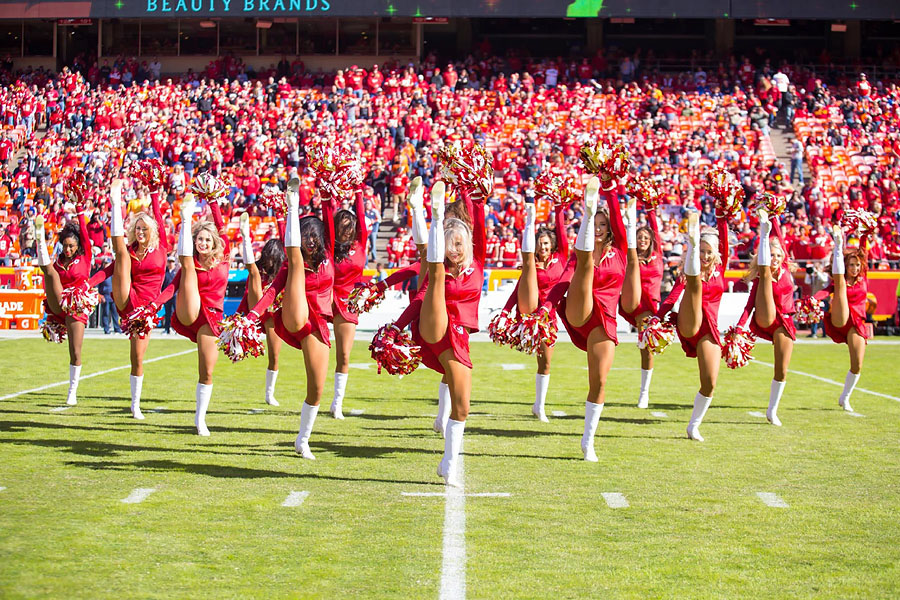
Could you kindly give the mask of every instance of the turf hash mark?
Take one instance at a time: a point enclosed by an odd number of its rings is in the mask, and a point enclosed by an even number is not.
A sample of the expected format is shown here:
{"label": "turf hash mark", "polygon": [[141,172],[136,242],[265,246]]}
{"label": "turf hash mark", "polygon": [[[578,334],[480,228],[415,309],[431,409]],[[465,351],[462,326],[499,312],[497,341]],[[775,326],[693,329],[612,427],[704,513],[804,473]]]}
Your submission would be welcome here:
{"label": "turf hash mark", "polygon": [[131,504],[135,504],[143,502],[149,496],[157,490],[154,488],[135,488],[129,496],[121,500],[122,503]]}
{"label": "turf hash mark", "polygon": [[282,502],[281,507],[296,507],[301,505],[309,495],[311,493],[307,491],[291,491],[287,498]]}
{"label": "turf hash mark", "polygon": [[551,412],[551,415],[555,417],[564,417],[568,415],[563,411],[559,410],[555,410]]}
{"label": "turf hash mark", "polygon": [[767,416],[763,413],[758,411],[749,411],[748,414],[749,415],[756,418],[765,419],[766,417]]}
{"label": "turf hash mark", "polygon": [[501,365],[501,366],[504,371],[510,371],[525,370],[526,365],[521,363],[505,363]]}
{"label": "turf hash mark", "polygon": [[665,412],[659,411],[654,411],[650,413],[653,417],[662,418],[667,418],[667,414]]}
{"label": "turf hash mark", "polygon": [[756,495],[768,506],[774,508],[788,508],[788,504],[782,499],[774,493],[770,492],[757,492]]}
{"label": "turf hash mark", "polygon": [[627,500],[623,494],[617,492],[601,493],[609,508],[614,509],[627,508],[630,506]]}
{"label": "turf hash mark", "polygon": [[56,413],[65,411],[70,409],[72,407],[70,406],[59,406],[57,407],[52,408],[48,411],[51,412]]}

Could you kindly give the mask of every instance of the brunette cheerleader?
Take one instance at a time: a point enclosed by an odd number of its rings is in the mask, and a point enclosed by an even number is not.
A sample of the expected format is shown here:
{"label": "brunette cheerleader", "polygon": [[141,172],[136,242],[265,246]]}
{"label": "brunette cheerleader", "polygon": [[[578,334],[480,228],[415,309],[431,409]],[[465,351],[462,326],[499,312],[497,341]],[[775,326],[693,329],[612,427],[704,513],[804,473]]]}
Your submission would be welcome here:
{"label": "brunette cheerleader", "polygon": [[770,388],[769,406],[766,413],[767,419],[771,424],[778,426],[783,425],[777,415],[778,406],[786,383],[786,377],[796,335],[796,331],[792,316],[795,312],[793,296],[794,290],[794,280],[786,258],[783,239],[777,215],[769,216],[765,209],[759,209],[759,243],[756,256],[752,260],[745,281],[752,282],[750,293],[743,313],[739,321],[739,326],[744,326],[752,313],[753,317],[750,323],[750,331],[758,338],[765,339],[773,343],[775,360],[774,375]]}
{"label": "brunette cheerleader", "polygon": [[77,405],[77,393],[82,363],[82,347],[85,327],[97,301],[96,293],[88,286],[92,256],[92,247],[88,233],[83,203],[78,201],[77,223],[69,220],[56,236],[63,250],[55,261],[51,261],[46,242],[43,217],[39,215],[35,218],[35,235],[37,246],[37,263],[44,276],[46,322],[44,326],[45,336],[48,340],[61,342],[67,336],[70,357],[69,382],[66,404]]}
{"label": "brunette cheerleader", "polygon": [[223,314],[223,308],[229,273],[229,244],[219,206],[215,200],[208,201],[214,222],[200,221],[192,226],[192,219],[197,209],[195,198],[191,193],[185,195],[181,205],[181,217],[180,232],[177,244],[177,254],[181,267],[179,276],[162,293],[155,301],[156,305],[163,305],[177,290],[175,317],[171,325],[178,333],[197,344],[199,377],[196,389],[196,402],[195,425],[199,436],[210,436],[205,420],[213,389],[212,374],[218,357],[217,338]]}
{"label": "brunette cheerleader", "polygon": [[688,438],[703,442],[699,427],[712,401],[722,356],[722,345],[718,327],[718,314],[720,302],[725,289],[724,271],[729,251],[727,226],[723,217],[718,218],[718,233],[710,231],[701,235],[698,212],[691,212],[688,218],[687,247],[682,276],[659,310],[658,315],[663,320],[670,312],[683,291],[683,297],[676,318],[676,330],[683,349],[688,357],[697,357],[700,377],[700,389],[695,398],[692,413],[687,430]]}

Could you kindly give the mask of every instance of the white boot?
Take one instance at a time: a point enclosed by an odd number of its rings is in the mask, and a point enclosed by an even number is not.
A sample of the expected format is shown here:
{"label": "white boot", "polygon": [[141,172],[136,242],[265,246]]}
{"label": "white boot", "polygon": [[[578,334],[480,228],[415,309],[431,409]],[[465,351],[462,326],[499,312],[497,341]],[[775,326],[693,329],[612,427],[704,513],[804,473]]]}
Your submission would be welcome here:
{"label": "white boot", "polygon": [[704,439],[699,432],[699,427],[711,403],[712,398],[703,396],[698,392],[695,397],[692,415],[687,430],[687,437],[693,440],[702,442]]}
{"label": "white boot", "polygon": [[143,379],[143,375],[138,376],[130,375],[131,403],[131,411],[134,418],[138,420],[144,420],[144,417],[141,411],[140,407]]}
{"label": "white boot", "polygon": [[653,372],[653,368],[649,369],[641,369],[641,379],[640,392],[638,404],[638,408],[645,409],[649,407],[649,391]]}
{"label": "white boot", "polygon": [[117,179],[112,182],[110,189],[110,201],[111,205],[110,216],[110,237],[124,237],[125,233],[124,218],[122,210],[123,203],[122,200],[122,190],[123,180]]}
{"label": "white boot", "polygon": [[285,218],[285,247],[301,247],[301,237],[299,221],[299,190],[300,180],[295,177],[288,181],[286,194],[287,204],[287,210]]}
{"label": "white boot", "polygon": [[342,413],[342,402],[345,395],[346,386],[349,373],[344,373],[336,372],[334,375],[334,393],[333,400],[330,407],[330,412],[335,419],[341,420],[345,419]]}
{"label": "white boot", "polygon": [[585,461],[594,462],[598,462],[598,458],[595,452],[594,445],[594,439],[600,418],[604,405],[590,402],[586,402],[585,407],[585,414],[584,431],[581,442],[581,448],[583,452]]}
{"label": "white boot", "polygon": [[198,383],[196,387],[196,403],[195,424],[198,435],[205,437],[211,435],[207,427],[205,420],[211,397],[213,386],[212,384],[206,384]]}
{"label": "white boot", "polygon": [[427,263],[443,263],[446,255],[445,248],[445,240],[443,223],[445,206],[445,184],[439,181],[434,184],[431,191],[432,205],[432,222],[428,235],[427,258]]}
{"label": "white boot", "polygon": [[420,245],[427,244],[428,236],[428,231],[424,206],[424,186],[421,177],[416,176],[412,181],[409,188],[407,201],[409,210],[412,220],[411,234],[415,244]]}
{"label": "white boot", "polygon": [[843,252],[844,244],[844,238],[843,231],[840,225],[836,224],[832,227],[831,233],[834,244],[832,259],[832,275],[845,275],[845,265]]}
{"label": "white boot", "polygon": [[448,384],[442,382],[439,384],[438,405],[438,413],[433,425],[434,431],[444,436],[451,409],[451,399]]}
{"label": "white boot", "polygon": [[767,212],[763,209],[758,209],[759,223],[759,241],[757,255],[757,263],[759,267],[767,266],[771,266],[771,250],[769,240],[770,224]]}
{"label": "white boot", "polygon": [[69,370],[70,374],[69,379],[69,386],[67,396],[66,404],[70,406],[77,405],[77,391],[79,383],[81,370],[82,369],[81,365],[69,365]]}
{"label": "white boot", "polygon": [[771,383],[770,392],[769,405],[766,414],[767,420],[772,424],[776,426],[781,426],[782,424],[777,415],[777,411],[786,383],[785,381],[778,381],[773,379]]}
{"label": "white boot", "polygon": [[550,375],[537,373],[535,379],[535,392],[536,398],[532,408],[532,413],[542,422],[550,422],[545,413],[545,401],[550,379]]}
{"label": "white boot", "polygon": [[37,257],[36,257],[38,266],[50,266],[52,261],[48,251],[45,233],[43,216],[37,215],[34,220],[35,234],[35,240],[37,248]]}
{"label": "white boot", "polygon": [[701,272],[700,252],[699,248],[700,240],[700,233],[699,214],[695,211],[691,211],[688,216],[687,247],[683,270],[685,275],[690,276],[699,276]]}
{"label": "white boot", "polygon": [[278,374],[277,370],[272,370],[266,369],[266,377],[265,400],[266,404],[272,406],[279,406],[279,404],[275,398],[274,392]]}
{"label": "white boot", "polygon": [[193,256],[194,246],[192,235],[192,218],[196,210],[196,203],[192,194],[187,194],[181,204],[181,222],[180,233],[177,245],[177,255],[186,257]]}
{"label": "white boot", "polygon": [[250,231],[249,215],[246,212],[241,214],[240,219],[241,247],[242,257],[245,267],[255,263],[256,262],[255,253],[254,253]]}
{"label": "white boot", "polygon": [[521,250],[522,253],[535,253],[536,244],[535,231],[535,224],[536,214],[535,205],[532,201],[525,204],[525,221],[522,235]]}
{"label": "white boot", "polygon": [[853,374],[850,370],[845,377],[845,381],[843,389],[839,399],[839,405],[846,411],[853,412],[853,409],[850,404],[850,397],[860,377],[860,374]]}
{"label": "white boot", "polygon": [[595,243],[594,219],[597,208],[600,184],[599,179],[595,176],[590,179],[584,191],[584,214],[576,237],[575,248],[580,251],[593,252]]}
{"label": "white boot", "polygon": [[637,229],[636,199],[630,196],[627,201],[625,208],[624,221],[626,229],[626,233],[627,249],[637,249],[637,243],[636,239]]}
{"label": "white boot", "polygon": [[456,421],[452,419],[448,419],[445,440],[445,448],[443,457],[438,466],[437,472],[439,476],[443,477],[447,485],[458,487],[463,487],[463,483],[458,471],[458,458],[462,450],[463,437],[465,426],[465,421]]}
{"label": "white boot", "polygon": [[311,451],[308,443],[319,408],[320,407],[310,405],[303,401],[301,412],[301,418],[299,432],[295,442],[295,451],[305,459],[312,460],[316,460]]}

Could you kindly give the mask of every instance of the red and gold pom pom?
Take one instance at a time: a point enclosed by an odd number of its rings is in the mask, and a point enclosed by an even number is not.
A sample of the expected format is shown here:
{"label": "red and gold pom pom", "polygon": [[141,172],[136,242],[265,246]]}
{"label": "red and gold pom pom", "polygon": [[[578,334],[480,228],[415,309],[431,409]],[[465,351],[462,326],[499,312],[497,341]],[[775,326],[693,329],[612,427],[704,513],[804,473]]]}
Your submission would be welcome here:
{"label": "red and gold pom pom", "polygon": [[263,355],[265,351],[265,337],[261,332],[257,321],[241,314],[237,313],[227,317],[220,322],[220,331],[217,342],[218,346],[232,362],[238,362],[249,356],[257,357]]}
{"label": "red and gold pom pom", "polygon": [[796,311],[793,318],[799,323],[803,325],[810,325],[821,322],[824,316],[824,313],[821,307],[821,302],[812,296],[806,296],[796,301]]}
{"label": "red and gold pom pom", "polygon": [[85,208],[88,188],[88,183],[83,171],[75,171],[66,179],[66,194],[74,203],[78,212],[82,212]]}
{"label": "red and gold pom pom", "polygon": [[70,287],[63,290],[60,296],[60,306],[64,312],[74,317],[81,315],[90,315],[99,303],[99,295],[96,289],[91,287],[86,281],[81,284]]}
{"label": "red and gold pom pom", "polygon": [[723,353],[723,357],[728,368],[735,369],[746,366],[751,360],[751,354],[755,345],[755,336],[747,329],[736,325],[728,328],[724,334]]}
{"label": "red and gold pom pom", "polygon": [[542,343],[550,347],[555,345],[557,338],[557,326],[555,319],[551,319],[549,310],[543,307],[536,312],[527,314],[520,314],[515,321],[516,326],[514,329],[512,347],[521,352],[531,355],[540,352]]}
{"label": "red and gold pom pom", "polygon": [[713,169],[708,173],[705,188],[716,200],[716,216],[728,220],[733,223],[741,222],[743,216],[743,202],[745,195],[742,187],[733,174],[721,169]]}
{"label": "red and gold pom pom", "polygon": [[513,318],[509,311],[505,310],[500,310],[490,321],[488,325],[488,334],[493,343],[501,346],[508,345],[512,345],[513,337],[512,328],[513,322]]}
{"label": "red and gold pom pom", "polygon": [[482,202],[493,196],[494,179],[493,158],[486,148],[473,142],[467,142],[455,141],[442,147],[439,151],[443,179],[460,188],[466,190],[474,201]]}
{"label": "red and gold pom pom", "polygon": [[363,314],[368,312],[382,302],[385,298],[384,291],[379,288],[377,284],[372,284],[368,285],[359,285],[352,289],[347,300],[348,309],[351,313],[358,314]]}
{"label": "red and gold pom pom", "polygon": [[761,208],[765,209],[769,216],[778,215],[783,213],[787,206],[787,200],[785,196],[778,196],[768,192],[764,192],[754,196],[754,206],[756,209]]}
{"label": "red and gold pom pom", "polygon": [[603,181],[617,181],[626,176],[631,167],[632,161],[630,154],[623,144],[608,145],[598,139],[595,143],[587,142],[580,149],[579,155],[586,171],[600,176]]}
{"label": "red and gold pom pom", "polygon": [[159,307],[152,303],[136,309],[121,319],[120,325],[123,332],[128,335],[130,339],[145,339],[156,326],[156,319]]}
{"label": "red and gold pom pom", "polygon": [[167,179],[167,169],[160,159],[154,158],[134,162],[129,173],[132,177],[151,190],[157,190],[162,188],[166,185]]}
{"label": "red and gold pom pom", "polygon": [[276,216],[282,216],[286,214],[287,210],[287,198],[285,192],[275,187],[267,186],[264,190],[258,197],[259,204],[273,211]]}
{"label": "red and gold pom pom", "polygon": [[66,341],[67,333],[66,324],[51,320],[50,318],[45,318],[44,322],[41,325],[41,333],[46,341],[52,343],[63,343]]}
{"label": "red and gold pom pom", "polygon": [[212,201],[223,202],[227,196],[228,190],[224,183],[220,179],[209,173],[205,172],[198,175],[195,179],[191,187],[191,191],[200,198],[208,202]]}
{"label": "red and gold pom pom", "polygon": [[644,319],[640,325],[638,337],[638,347],[641,349],[646,349],[652,354],[660,354],[671,344],[675,342],[677,336],[675,328],[672,324],[665,322],[654,316],[649,316]]}
{"label": "red and gold pom pom", "polygon": [[861,236],[870,234],[877,228],[877,218],[870,212],[860,209],[847,209],[844,213],[841,223],[844,230],[849,233],[854,233]]}
{"label": "red and gold pom pom", "polygon": [[649,179],[641,177],[635,177],[630,179],[627,185],[627,193],[634,196],[643,203],[644,208],[649,211],[655,210],[659,205],[662,194],[656,184]]}
{"label": "red and gold pom pom", "polygon": [[399,330],[394,324],[387,324],[378,329],[369,347],[370,352],[377,365],[378,373],[381,373],[382,368],[392,375],[409,375],[421,364],[420,346],[415,345],[409,332]]}
{"label": "red and gold pom pom", "polygon": [[555,206],[564,205],[568,205],[577,199],[577,183],[573,174],[562,170],[552,169],[542,173],[535,179],[534,184],[535,192],[538,197],[544,197],[551,201]]}
{"label": "red and gold pom pom", "polygon": [[337,199],[352,196],[363,183],[365,176],[358,153],[346,142],[330,143],[323,141],[307,143],[306,150],[309,171],[315,176],[320,193],[323,197]]}

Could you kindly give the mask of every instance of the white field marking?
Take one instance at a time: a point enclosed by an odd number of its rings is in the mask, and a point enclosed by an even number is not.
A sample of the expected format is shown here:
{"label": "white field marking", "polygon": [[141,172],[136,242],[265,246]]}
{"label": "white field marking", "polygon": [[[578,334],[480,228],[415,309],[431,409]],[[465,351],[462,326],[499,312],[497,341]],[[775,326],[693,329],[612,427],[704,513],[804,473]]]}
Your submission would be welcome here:
{"label": "white field marking", "polygon": [[0,492],[1,492],[7,489],[8,488],[0,486]]}
{"label": "white field marking", "polygon": [[749,411],[748,414],[749,415],[753,417],[758,418],[764,419],[767,418],[765,414],[761,412],[757,411]]}
{"label": "white field marking", "polygon": [[267,410],[266,409],[261,408],[257,408],[249,410],[247,414],[258,414],[263,413]]}
{"label": "white field marking", "polygon": [[[6,400],[60,386],[69,384],[68,380],[49,384],[35,388],[18,392],[0,397],[0,401]],[[131,368],[130,364],[121,366],[81,376],[80,381],[114,372]],[[188,350],[145,360],[143,364],[147,364],[195,352],[195,349]]]}
{"label": "white field marking", "polygon": [[[640,368],[638,367],[612,367],[611,366],[610,371],[631,371],[640,370]],[[588,370],[589,367],[585,366],[584,365],[583,370]]]}
{"label": "white field marking", "polygon": [[756,494],[767,506],[775,508],[788,508],[788,504],[774,493],[770,492],[757,492]]}
{"label": "white field marking", "polygon": [[[464,488],[449,486],[446,489],[445,514],[443,537],[443,555],[440,592],[439,596],[440,600],[464,600],[466,596],[466,550],[465,529],[466,525]],[[464,481],[464,466],[462,453],[458,458],[458,478],[462,487]]]}
{"label": "white field marking", "polygon": [[[401,495],[407,497],[446,497],[448,493],[442,492],[401,492]],[[480,493],[463,494],[468,497],[511,497],[511,493],[499,492],[484,492]]]}
{"label": "white field marking", "polygon": [[[842,388],[844,384],[835,380],[822,377],[812,374],[789,369],[788,372],[794,374],[801,375]],[[900,402],[900,397],[893,396],[874,391],[868,390],[856,386],[855,391],[864,393]],[[774,367],[773,364],[751,358],[751,361],[767,367]]]}
{"label": "white field marking", "polygon": [[68,410],[72,407],[67,405],[68,406],[61,406],[55,407],[50,409],[49,412],[54,412],[54,413]]}
{"label": "white field marking", "polygon": [[609,507],[613,509],[628,508],[629,503],[622,493],[612,492],[614,493],[603,493],[601,494]]}
{"label": "white field marking", "polygon": [[501,364],[502,370],[508,371],[521,370],[525,370],[526,365],[521,363],[514,363],[510,364]]}
{"label": "white field marking", "polygon": [[359,416],[363,414],[364,414],[365,410],[363,409],[353,409],[348,412],[352,416]]}
{"label": "white field marking", "polygon": [[121,500],[121,502],[131,504],[140,503],[157,490],[154,488],[135,488],[127,498]]}
{"label": "white field marking", "polygon": [[559,410],[555,410],[551,412],[551,415],[555,417],[564,417],[568,415],[563,411]]}
{"label": "white field marking", "polygon": [[511,497],[511,493],[499,492],[484,492],[480,493],[465,494],[470,497]]}
{"label": "white field marking", "polygon": [[854,411],[849,411],[848,414],[855,417],[865,417],[865,415],[859,413]]}
{"label": "white field marking", "polygon": [[446,493],[442,492],[401,492],[401,496],[412,497],[442,497],[446,496]]}
{"label": "white field marking", "polygon": [[287,498],[282,502],[281,507],[296,507],[301,505],[308,496],[309,496],[310,492],[306,491],[291,491]]}
{"label": "white field marking", "polygon": [[351,368],[363,370],[367,370],[371,367],[371,363],[352,363],[348,366]]}
{"label": "white field marking", "polygon": [[167,409],[164,407],[156,407],[152,409],[148,412],[158,413],[162,413],[166,411]]}
{"label": "white field marking", "polygon": [[667,414],[665,412],[659,411],[655,411],[651,412],[651,415],[658,418],[667,418]]}

